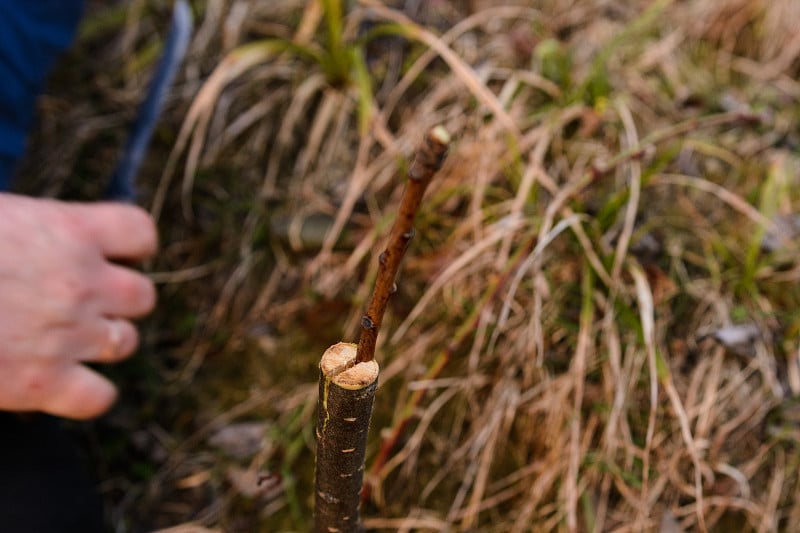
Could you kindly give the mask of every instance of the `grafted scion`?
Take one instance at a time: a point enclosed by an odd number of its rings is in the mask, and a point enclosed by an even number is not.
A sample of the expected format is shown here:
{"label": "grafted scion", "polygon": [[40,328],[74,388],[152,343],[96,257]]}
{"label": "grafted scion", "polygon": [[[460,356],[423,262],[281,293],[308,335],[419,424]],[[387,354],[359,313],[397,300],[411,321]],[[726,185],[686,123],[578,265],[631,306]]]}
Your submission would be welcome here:
{"label": "grafted scion", "polygon": [[450,135],[441,125],[429,130],[417,152],[408,172],[408,179],[401,201],[397,217],[392,227],[386,249],[378,256],[379,268],[375,286],[366,315],[372,320],[368,328],[362,318],[362,331],[359,339],[356,362],[373,361],[377,337],[389,298],[396,290],[396,276],[402,259],[409,243],[415,233],[413,222],[426,189],[435,173],[441,168],[450,143]]}

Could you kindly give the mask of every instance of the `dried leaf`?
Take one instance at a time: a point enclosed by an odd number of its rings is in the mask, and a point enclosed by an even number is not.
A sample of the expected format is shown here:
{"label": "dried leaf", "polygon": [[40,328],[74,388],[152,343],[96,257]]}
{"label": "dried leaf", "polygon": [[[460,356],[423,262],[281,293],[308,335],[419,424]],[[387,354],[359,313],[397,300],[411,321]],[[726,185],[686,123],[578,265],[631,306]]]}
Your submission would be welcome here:
{"label": "dried leaf", "polygon": [[683,531],[677,520],[670,510],[665,510],[662,517],[659,527],[659,533],[682,533]]}
{"label": "dried leaf", "polygon": [[237,459],[246,459],[252,457],[267,444],[266,439],[267,424],[260,422],[241,422],[224,427],[212,435],[209,439],[209,444],[217,448],[227,455]]}
{"label": "dried leaf", "polygon": [[755,355],[755,349],[754,342],[761,337],[761,331],[756,323],[746,323],[722,327],[713,333],[713,337],[726,348],[738,354],[751,357]]}
{"label": "dried leaf", "polygon": [[786,243],[795,239],[800,235],[800,215],[796,214],[789,214],[787,215],[776,215],[771,219],[773,224],[767,228],[761,242],[761,249],[767,252],[774,252],[786,247]]}
{"label": "dried leaf", "polygon": [[226,479],[237,493],[248,498],[260,498],[264,500],[272,500],[283,492],[283,487],[279,478],[272,476],[266,476],[261,472],[251,469],[245,469],[235,466],[231,466],[226,469],[225,475]]}

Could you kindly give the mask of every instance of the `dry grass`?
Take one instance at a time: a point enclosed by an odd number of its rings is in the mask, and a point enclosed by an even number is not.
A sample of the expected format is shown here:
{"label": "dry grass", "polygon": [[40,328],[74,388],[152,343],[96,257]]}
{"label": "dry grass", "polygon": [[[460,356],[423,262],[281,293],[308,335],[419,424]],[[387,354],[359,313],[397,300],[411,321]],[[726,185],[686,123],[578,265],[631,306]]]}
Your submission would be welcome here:
{"label": "dry grass", "polygon": [[[345,43],[381,21],[401,23],[405,37],[381,37],[364,46],[372,93],[358,76],[332,84],[323,64],[272,44],[247,44],[277,37],[325,51],[323,5],[313,1],[195,1],[201,14],[191,54],[142,177],[142,202],[160,215],[163,252],[150,269],[161,287],[160,309],[144,325],[143,354],[115,372],[127,393],[115,413],[88,431],[116,531],[140,531],[188,522],[225,531],[305,531],[310,525],[316,363],[325,346],[354,337],[401,187],[398,178],[413,147],[430,126],[442,122],[457,138],[448,162],[429,193],[378,347],[382,373],[368,457],[415,391],[426,391],[391,459],[369,476],[372,499],[364,508],[365,525],[375,531],[676,531],[791,531],[800,521],[797,399],[800,390],[797,244],[776,217],[790,217],[797,201],[800,48],[795,1],[634,1],[400,2],[396,11],[375,0],[357,2],[342,21]],[[68,197],[93,197],[91,183],[109,174],[125,123],[141,94],[166,15],[161,2],[139,1],[128,6],[95,8],[84,38],[43,104],[44,118],[26,168],[33,188]],[[238,456],[219,448],[211,437],[248,419],[263,422],[263,439]],[[714,331],[735,323],[756,323],[758,334],[737,351],[714,341]],[[760,249],[766,232],[781,242],[772,251]],[[448,354],[440,372],[429,374],[438,354]]]}

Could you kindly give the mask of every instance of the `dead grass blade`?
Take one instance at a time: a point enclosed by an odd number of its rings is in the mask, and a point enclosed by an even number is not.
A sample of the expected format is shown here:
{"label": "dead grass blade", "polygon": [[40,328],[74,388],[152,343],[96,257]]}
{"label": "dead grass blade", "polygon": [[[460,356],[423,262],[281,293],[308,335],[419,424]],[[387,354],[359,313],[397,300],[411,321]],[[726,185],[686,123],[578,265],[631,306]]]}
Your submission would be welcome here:
{"label": "dead grass blade", "polygon": [[[520,266],[509,284],[509,288],[503,300],[503,305],[496,321],[496,328],[489,343],[490,348],[494,346],[498,337],[503,331],[511,311],[515,296],[524,277],[532,272],[533,276],[540,273],[544,251],[556,238],[568,228],[579,222],[580,216],[575,214],[558,222],[543,239],[539,240],[531,253]],[[537,364],[541,364],[543,349],[535,351]],[[536,342],[537,346],[542,346],[544,342]],[[534,284],[534,292],[537,289]]]}
{"label": "dead grass blade", "polygon": [[256,66],[263,63],[285,48],[285,44],[277,41],[263,41],[244,45],[230,52],[214,70],[209,78],[203,85],[191,105],[182,125],[173,149],[167,161],[151,206],[151,213],[155,219],[159,219],[170,183],[181,155],[190,139],[192,140],[184,172],[183,197],[184,214],[191,219],[191,211],[189,195],[206,134],[217,100],[223,90],[228,84]]}
{"label": "dead grass blade", "polygon": [[786,246],[794,247],[798,246],[790,240],[783,229],[776,226],[774,222],[765,216],[740,196],[723,187],[704,178],[677,174],[665,173],[653,176],[648,183],[648,186],[665,185],[670,185],[696,189],[713,195],[749,219],[758,226],[774,231],[776,235],[784,236],[782,243]]}
{"label": "dead grass blade", "polygon": [[323,73],[314,73],[306,78],[299,86],[292,91],[292,97],[289,105],[283,117],[274,148],[269,159],[261,193],[267,196],[275,193],[277,176],[282,158],[290,146],[298,124],[308,111],[313,97],[324,89],[326,82]]}
{"label": "dead grass blade", "polygon": [[377,15],[387,20],[397,23],[399,28],[406,37],[421,42],[437,52],[459,79],[475,97],[481,103],[501,122],[508,132],[517,137],[521,134],[515,121],[503,108],[498,99],[479,79],[474,70],[468,65],[448,46],[438,37],[399,12],[388,8],[374,0],[359,0],[362,4],[369,7]]}
{"label": "dead grass blade", "polygon": [[648,281],[640,267],[630,264],[629,271],[634,280],[642,327],[642,333],[647,350],[651,391],[650,397],[651,405],[644,455],[643,478],[642,509],[648,509],[650,504],[648,497],[648,474],[658,403],[658,381],[661,380],[680,424],[682,437],[694,466],[696,511],[697,525],[700,531],[707,531],[704,512],[701,456],[691,430],[689,421],[679,395],[672,381],[669,369],[663,361],[659,365],[655,344],[654,313],[652,294]]}
{"label": "dead grass blade", "polygon": [[[537,10],[522,6],[493,6],[478,12],[461,21],[441,36],[440,40],[443,45],[449,46],[462,35],[476,27],[498,19],[526,19],[534,22],[541,16]],[[383,109],[386,116],[391,116],[403,95],[424,70],[437,56],[437,51],[432,48],[422,54],[407,71],[402,78],[387,96]]]}
{"label": "dead grass blade", "polygon": [[395,343],[406,335],[408,329],[414,321],[430,303],[443,286],[461,270],[469,266],[473,266],[476,259],[486,254],[490,248],[502,240],[508,232],[515,232],[524,227],[523,220],[504,220],[497,223],[487,232],[485,237],[476,243],[448,265],[442,273],[437,276],[402,323],[398,326],[390,341]]}
{"label": "dead grass blade", "polygon": [[581,441],[582,429],[581,424],[584,399],[584,390],[594,319],[593,287],[591,273],[585,264],[581,283],[582,302],[575,355],[571,367],[571,372],[573,380],[573,409],[570,422],[570,432],[568,452],[569,457],[565,483],[566,522],[568,531],[573,532],[578,531],[578,520],[579,482],[582,445]]}
{"label": "dead grass blade", "polygon": [[[627,253],[634,227],[638,210],[641,193],[641,163],[634,158],[625,165],[628,176],[629,195],[625,210],[622,229],[618,238],[611,273],[612,282],[618,282]],[[639,138],[633,118],[629,109],[623,101],[616,101],[616,107],[625,130],[625,146],[629,148],[639,145]]]}

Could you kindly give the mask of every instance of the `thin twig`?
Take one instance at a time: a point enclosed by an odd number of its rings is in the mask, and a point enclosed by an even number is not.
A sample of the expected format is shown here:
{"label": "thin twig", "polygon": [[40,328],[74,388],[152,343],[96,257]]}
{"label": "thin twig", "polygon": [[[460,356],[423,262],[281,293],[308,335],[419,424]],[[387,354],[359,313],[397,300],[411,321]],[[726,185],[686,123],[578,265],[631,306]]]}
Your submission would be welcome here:
{"label": "thin twig", "polygon": [[414,234],[413,224],[419,205],[432,178],[441,166],[450,143],[450,134],[441,126],[436,126],[429,131],[408,171],[408,181],[402,197],[397,217],[391,231],[387,247],[379,256],[379,268],[374,290],[367,312],[361,319],[361,333],[358,344],[356,363],[366,362],[374,360],[377,337],[389,298],[396,289],[395,280],[401,262],[410,240]]}

